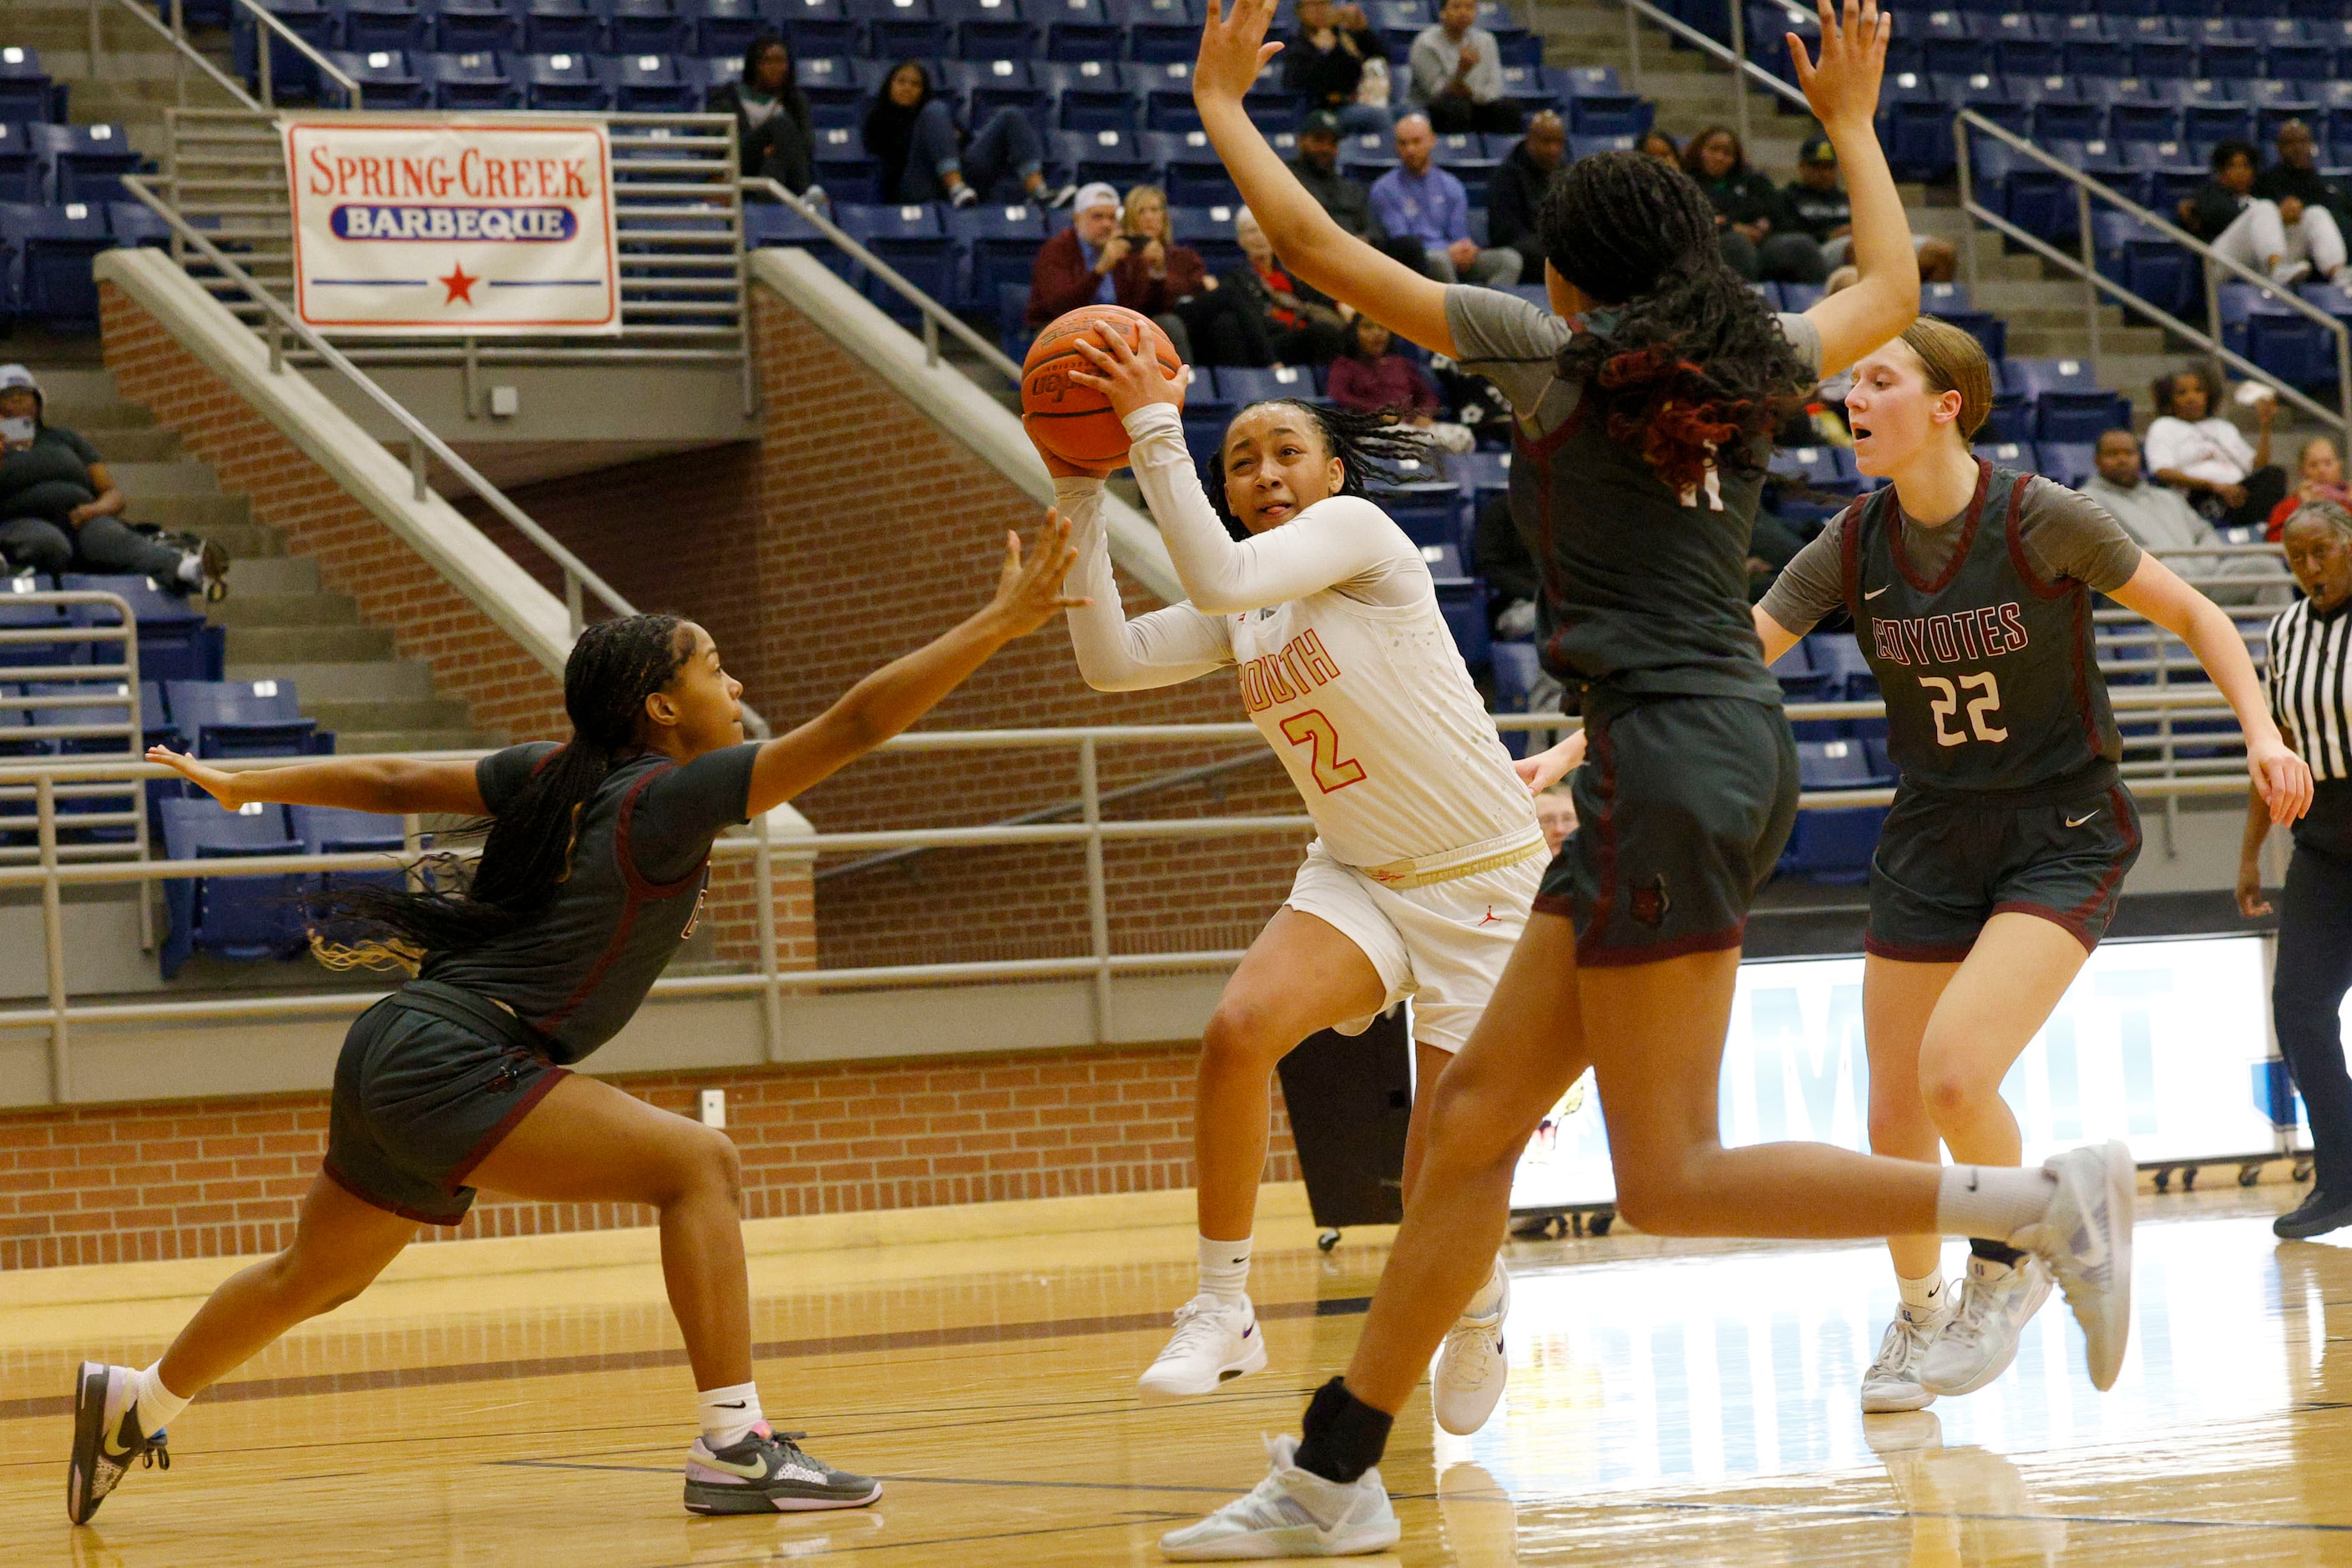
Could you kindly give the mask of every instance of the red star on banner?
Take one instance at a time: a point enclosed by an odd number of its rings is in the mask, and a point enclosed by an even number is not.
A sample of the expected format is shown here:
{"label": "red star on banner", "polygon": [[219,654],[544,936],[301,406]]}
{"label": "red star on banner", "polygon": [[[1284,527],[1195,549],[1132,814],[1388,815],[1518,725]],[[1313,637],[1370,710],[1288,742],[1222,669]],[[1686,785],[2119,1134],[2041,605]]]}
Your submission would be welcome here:
{"label": "red star on banner", "polygon": [[469,290],[480,279],[465,273],[461,263],[455,263],[451,274],[437,279],[447,290],[445,306],[462,300],[470,306],[473,302]]}

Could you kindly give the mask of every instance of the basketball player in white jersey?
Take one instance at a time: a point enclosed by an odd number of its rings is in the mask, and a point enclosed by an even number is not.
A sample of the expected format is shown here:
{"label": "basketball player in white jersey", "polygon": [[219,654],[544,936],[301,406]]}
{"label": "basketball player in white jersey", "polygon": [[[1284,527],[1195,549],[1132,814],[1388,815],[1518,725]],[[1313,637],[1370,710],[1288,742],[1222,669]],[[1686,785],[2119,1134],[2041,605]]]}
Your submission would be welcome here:
{"label": "basketball player in white jersey", "polygon": [[[1200,1292],[1177,1312],[1174,1336],[1139,1382],[1147,1397],[1197,1395],[1266,1363],[1246,1287],[1255,1205],[1270,1133],[1269,1079],[1281,1057],[1318,1029],[1357,1032],[1402,998],[1413,998],[1417,1105],[1402,1178],[1409,1194],[1420,1165],[1420,1106],[1480,1016],[1524,924],[1545,864],[1545,844],[1527,785],[1516,773],[1444,624],[1421,550],[1361,490],[1403,457],[1426,455],[1411,433],[1360,416],[1285,401],[1252,405],[1232,420],[1220,451],[1224,504],[1253,537],[1236,543],[1213,508],[1183,439],[1177,389],[1155,363],[1108,333],[1101,350],[1081,343],[1099,374],[1076,377],[1106,392],[1133,440],[1128,461],[1162,533],[1190,602],[1125,619],[1099,516],[1101,479],[1045,453],[1078,556],[1070,593],[1096,597],[1068,621],[1082,675],[1097,690],[1156,689],[1234,668],[1247,710],[1287,768],[1318,830],[1288,895],[1234,973],[1204,1034],[1196,1110]],[[1503,1392],[1508,1281],[1499,1259],[1438,1352],[1432,1403],[1439,1424],[1455,1434],[1477,1430]]]}

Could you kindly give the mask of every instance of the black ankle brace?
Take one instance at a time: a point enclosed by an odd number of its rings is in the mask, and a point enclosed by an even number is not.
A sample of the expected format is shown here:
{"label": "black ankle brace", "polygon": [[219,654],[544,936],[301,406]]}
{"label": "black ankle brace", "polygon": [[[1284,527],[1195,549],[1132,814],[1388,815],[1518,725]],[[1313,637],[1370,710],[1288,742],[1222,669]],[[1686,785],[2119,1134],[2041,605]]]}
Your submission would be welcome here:
{"label": "black ankle brace", "polygon": [[1981,1238],[1971,1238],[1970,1248],[1972,1254],[1988,1261],[2013,1267],[2028,1254],[2021,1250],[1999,1241]]}
{"label": "black ankle brace", "polygon": [[1352,1483],[1381,1460],[1394,1418],[1361,1402],[1346,1388],[1343,1378],[1334,1377],[1314,1394],[1303,1421],[1304,1436],[1293,1461],[1300,1468],[1326,1479],[1341,1484]]}

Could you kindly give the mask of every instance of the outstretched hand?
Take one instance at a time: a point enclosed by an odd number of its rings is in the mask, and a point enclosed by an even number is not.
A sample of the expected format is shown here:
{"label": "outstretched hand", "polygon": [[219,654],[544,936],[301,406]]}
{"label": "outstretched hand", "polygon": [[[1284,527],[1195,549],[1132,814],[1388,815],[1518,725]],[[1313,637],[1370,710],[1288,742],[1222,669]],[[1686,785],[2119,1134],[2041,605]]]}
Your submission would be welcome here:
{"label": "outstretched hand", "polygon": [[1036,629],[1058,611],[1091,605],[1091,598],[1063,596],[1062,590],[1067,573],[1075,563],[1077,552],[1070,543],[1070,524],[1057,510],[1050,510],[1025,561],[1018,532],[1007,531],[1005,560],[989,612],[1002,623],[1010,637],[1020,637]]}
{"label": "outstretched hand", "polygon": [[1843,126],[1866,128],[1875,117],[1893,16],[1881,12],[1876,0],[1843,0],[1842,20],[1831,0],[1817,0],[1821,33],[1819,62],[1811,59],[1803,43],[1793,32],[1785,36],[1799,85],[1813,112],[1827,132]]}
{"label": "outstretched hand", "polygon": [[176,752],[163,744],[149,747],[145,754],[146,762],[173,769],[216,800],[225,809],[235,810],[243,803],[236,791],[236,775],[208,766],[189,756]]}
{"label": "outstretched hand", "polygon": [[1205,108],[1211,101],[1239,104],[1264,67],[1282,50],[1283,44],[1265,41],[1276,12],[1276,0],[1235,0],[1221,13],[1220,0],[1208,0],[1206,19],[1192,77],[1195,103]]}
{"label": "outstretched hand", "polygon": [[1070,340],[1074,347],[1096,367],[1095,372],[1071,371],[1070,381],[1105,393],[1113,411],[1123,420],[1136,409],[1156,403],[1181,406],[1180,384],[1167,375],[1155,356],[1140,353],[1142,331],[1138,326],[1132,345],[1121,335],[1098,323],[1093,330],[1100,346],[1080,336]]}

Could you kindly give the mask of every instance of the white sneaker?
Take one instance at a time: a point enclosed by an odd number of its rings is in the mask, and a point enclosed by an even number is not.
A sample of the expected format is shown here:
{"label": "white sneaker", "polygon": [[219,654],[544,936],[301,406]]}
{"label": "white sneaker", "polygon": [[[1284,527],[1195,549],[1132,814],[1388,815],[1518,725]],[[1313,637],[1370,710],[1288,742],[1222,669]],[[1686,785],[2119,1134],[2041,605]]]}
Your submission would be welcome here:
{"label": "white sneaker", "polygon": [[1202,1294],[1177,1310],[1171,1341],[1139,1379],[1139,1389],[1147,1399],[1178,1398],[1210,1394],[1226,1381],[1265,1368],[1267,1358],[1252,1305],[1246,1298],[1232,1306]]}
{"label": "white sneaker", "polygon": [[1449,1435],[1468,1436],[1479,1430],[1489,1417],[1507,1384],[1507,1363],[1504,1342],[1504,1325],[1509,1307],[1509,1276],[1498,1258],[1494,1268],[1503,1287],[1493,1313],[1484,1317],[1462,1316],[1443,1342],[1433,1374],[1432,1407],[1437,1425]]}
{"label": "white sneaker", "polygon": [[2284,288],[2292,287],[2312,273],[2312,264],[2306,260],[2282,260],[2270,269],[2270,278],[2274,286]]}
{"label": "white sneaker", "polygon": [[1946,1306],[1924,1312],[1902,1305],[1885,1333],[1878,1353],[1865,1373],[1861,1388],[1861,1410],[1868,1415],[1923,1410],[1937,1395],[1922,1384],[1919,1367],[1931,1344],[1955,1315],[1948,1290]]}
{"label": "white sneaker", "polygon": [[1971,1255],[1958,1311],[1927,1352],[1917,1369],[1920,1384],[1933,1394],[1967,1394],[1984,1387],[2006,1371],[2016,1356],[2021,1331],[2046,1301],[2053,1284],[2048,1267],[2030,1253],[2011,1268]]}
{"label": "white sneaker", "polygon": [[2057,1179],[2058,1189],[2042,1221],[2010,1237],[2011,1244],[2029,1250],[2050,1268],[2085,1336],[2089,1374],[2095,1388],[2105,1392],[2116,1382],[2126,1350],[2130,1328],[2132,1245],[2136,1171],[2128,1148],[2117,1141],[2052,1156],[2042,1167]]}
{"label": "white sneaker", "polygon": [[1298,1439],[1284,1435],[1266,1441],[1271,1472],[1253,1491],[1192,1524],[1162,1536],[1160,1544],[1165,1557],[1177,1561],[1255,1560],[1370,1553],[1396,1545],[1402,1531],[1376,1468],[1350,1484],[1335,1483],[1297,1468],[1294,1462]]}

